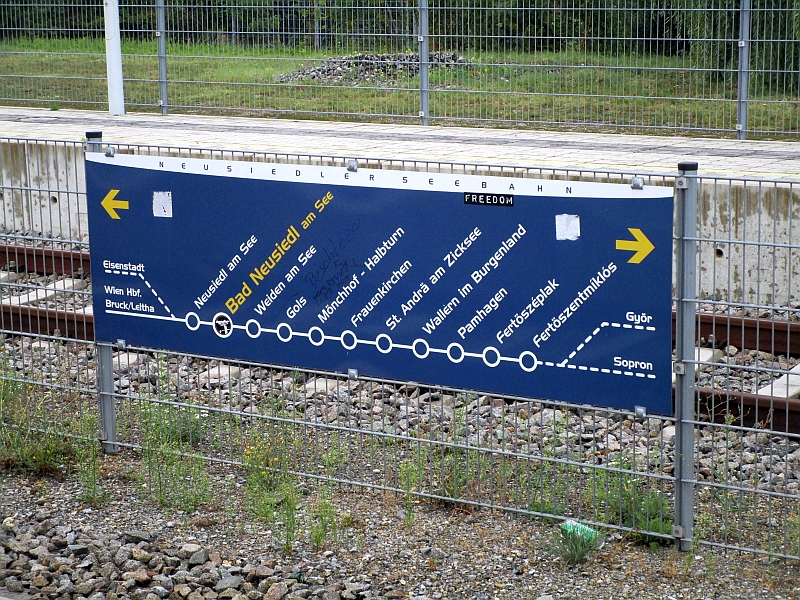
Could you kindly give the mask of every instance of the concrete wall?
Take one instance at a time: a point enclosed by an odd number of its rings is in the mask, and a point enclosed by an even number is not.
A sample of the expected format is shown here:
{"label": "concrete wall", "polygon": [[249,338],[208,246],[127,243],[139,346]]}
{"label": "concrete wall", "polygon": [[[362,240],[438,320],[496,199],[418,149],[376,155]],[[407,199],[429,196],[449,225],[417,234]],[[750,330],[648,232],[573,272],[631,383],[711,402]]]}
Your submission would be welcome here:
{"label": "concrete wall", "polygon": [[83,149],[80,144],[55,142],[0,141],[0,194],[3,210],[3,228],[5,232],[18,234],[49,237],[77,242],[88,242],[88,236]]}
{"label": "concrete wall", "polygon": [[703,297],[726,302],[745,303],[763,306],[794,307],[800,305],[800,186],[766,182],[706,181],[700,188],[698,205],[699,237],[709,241],[700,242],[699,288]]}

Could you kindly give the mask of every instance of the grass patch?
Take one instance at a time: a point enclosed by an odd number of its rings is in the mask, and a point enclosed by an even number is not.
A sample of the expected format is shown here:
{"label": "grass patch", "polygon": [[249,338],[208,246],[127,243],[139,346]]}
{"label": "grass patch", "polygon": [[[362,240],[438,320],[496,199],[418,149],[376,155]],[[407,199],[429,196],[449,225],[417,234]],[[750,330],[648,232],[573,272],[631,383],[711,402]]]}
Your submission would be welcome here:
{"label": "grass patch", "polygon": [[[254,426],[245,449],[242,463],[246,480],[245,493],[247,504],[256,517],[271,523],[276,522],[283,526],[281,552],[288,555],[292,552],[299,528],[298,513],[300,494],[298,479],[293,473],[299,439],[294,429],[289,423],[259,420]],[[329,526],[328,513],[321,504],[314,525],[317,529],[312,532],[312,540],[321,545],[327,537]]]}
{"label": "grass patch", "polygon": [[146,443],[142,450],[143,474],[142,472],[143,487],[147,495],[152,501],[161,506],[190,511],[209,501],[210,479],[205,470],[204,460],[202,456],[186,453],[187,448],[178,442]]}
{"label": "grass patch", "polygon": [[[734,72],[718,73],[696,68],[689,56],[615,55],[575,50],[556,52],[461,52],[468,64],[430,70],[430,105],[432,122],[448,124],[478,123],[483,125],[575,127],[586,129],[671,133],[675,130],[736,133],[736,92]],[[289,49],[224,44],[172,42],[168,46],[169,105],[173,111],[205,113],[418,122],[419,77],[401,74],[386,80],[379,78],[359,83],[332,83],[310,77],[282,84],[277,77],[357,50],[336,54],[302,48]],[[67,40],[20,39],[0,42],[0,95],[6,103],[87,108],[107,104],[104,40],[77,39]],[[158,111],[158,66],[156,42],[126,41],[122,45],[127,105]],[[794,137],[800,126],[800,111],[795,98],[781,92],[752,90],[749,110],[751,129]]]}
{"label": "grass patch", "polygon": [[66,465],[75,454],[72,439],[64,435],[64,431],[70,429],[70,423],[64,423],[54,417],[52,405],[48,400],[43,390],[34,387],[17,380],[18,374],[4,362],[0,364],[0,464],[9,469],[14,469],[37,474],[53,474]]}
{"label": "grass patch", "polygon": [[143,398],[139,403],[138,412],[142,443],[142,486],[147,496],[158,505],[190,511],[208,502],[210,490],[210,479],[205,469],[204,459],[201,455],[192,453],[191,442],[199,439],[199,435],[192,427],[200,427],[194,411],[153,402]]}
{"label": "grass patch", "polygon": [[[555,460],[560,448],[566,448],[568,453],[558,458],[567,459],[577,459],[572,456],[570,443],[575,434],[570,434],[567,418],[557,413],[553,421],[542,438],[542,457],[549,460],[540,460],[532,467],[531,472],[525,474],[524,485],[529,488],[530,500],[530,509],[538,513],[561,516],[567,514],[569,502],[569,490],[574,481],[573,476],[576,470],[574,466]],[[545,516],[541,516],[544,523],[553,523],[558,520]]]}
{"label": "grass patch", "polygon": [[284,437],[275,437],[268,435],[264,428],[259,427],[254,434],[251,442],[244,452],[243,462],[246,481],[245,489],[247,502],[255,517],[272,523],[276,516],[276,509],[283,501],[283,494],[280,488],[284,478],[285,470],[288,465],[287,450]]}

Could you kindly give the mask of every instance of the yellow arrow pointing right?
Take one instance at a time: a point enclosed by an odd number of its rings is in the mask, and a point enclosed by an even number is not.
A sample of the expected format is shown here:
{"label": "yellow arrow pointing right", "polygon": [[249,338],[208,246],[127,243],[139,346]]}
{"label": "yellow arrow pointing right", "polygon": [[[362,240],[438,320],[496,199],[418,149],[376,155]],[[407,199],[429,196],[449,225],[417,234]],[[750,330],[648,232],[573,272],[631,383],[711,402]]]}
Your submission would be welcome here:
{"label": "yellow arrow pointing right", "polygon": [[655,247],[639,228],[627,228],[636,240],[616,240],[616,250],[622,250],[633,251],[636,253],[627,261],[630,263],[639,264],[647,257]]}
{"label": "yellow arrow pointing right", "polygon": [[106,210],[112,219],[120,219],[120,217],[116,211],[117,210],[129,210],[129,202],[126,200],[117,200],[115,199],[120,190],[111,189],[101,202],[101,206]]}

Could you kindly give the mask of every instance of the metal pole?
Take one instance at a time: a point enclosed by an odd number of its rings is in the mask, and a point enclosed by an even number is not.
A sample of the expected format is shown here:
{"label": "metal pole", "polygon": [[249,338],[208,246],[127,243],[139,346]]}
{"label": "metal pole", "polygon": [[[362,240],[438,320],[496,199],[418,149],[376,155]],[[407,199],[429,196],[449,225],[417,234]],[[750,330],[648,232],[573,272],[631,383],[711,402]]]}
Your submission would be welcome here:
{"label": "metal pole", "polygon": [[104,0],[104,15],[106,46],[107,78],[109,113],[114,116],[125,114],[123,79],[119,19],[119,5],[118,0]]}
{"label": "metal pole", "polygon": [[428,4],[428,0],[419,0],[419,33],[418,37],[419,49],[420,101],[420,110],[419,115],[421,120],[421,124],[425,126],[429,125],[429,119],[430,115],[429,106],[429,26],[428,20],[429,16]]}
{"label": "metal pole", "polygon": [[238,16],[237,7],[234,7],[232,11],[232,35],[231,42],[234,46],[238,45]]}
{"label": "metal pole", "polygon": [[113,357],[111,344],[96,342],[97,355],[100,422],[102,447],[103,451],[108,454],[117,454],[120,450],[117,441],[116,416],[114,394]]}
{"label": "metal pole", "polygon": [[102,152],[102,131],[90,131],[85,133],[86,145],[86,152]]}
{"label": "metal pole", "polygon": [[159,103],[161,110],[161,114],[168,114],[167,66],[166,59],[166,42],[165,4],[163,0],[156,0],[157,32],[156,30],[158,59],[159,93]]}
{"label": "metal pole", "polygon": [[[116,417],[114,397],[113,357],[111,344],[96,343],[97,365],[97,384],[99,396],[100,430],[99,434],[103,451],[108,454],[115,454],[119,452],[119,448],[117,444]],[[102,131],[91,131],[85,133],[86,143],[86,152],[102,152]]]}
{"label": "metal pole", "polygon": [[697,205],[697,177],[698,163],[684,162],[678,165],[679,175],[676,180],[677,198],[677,222],[678,232],[676,288],[677,295],[676,320],[676,361],[674,367],[676,375],[675,408],[676,412],[675,515],[673,530],[678,550],[689,551],[692,544],[694,509],[694,423],[695,339]]}
{"label": "metal pole", "polygon": [[314,0],[313,7],[314,31],[314,46],[317,51],[321,46],[321,28],[319,10],[319,5],[317,1],[318,0]]}
{"label": "metal pole", "polygon": [[739,46],[738,75],[737,116],[736,130],[738,139],[742,140],[746,139],[748,124],[749,83],[750,69],[751,5],[750,0],[741,0],[739,13],[740,19],[738,48]]}

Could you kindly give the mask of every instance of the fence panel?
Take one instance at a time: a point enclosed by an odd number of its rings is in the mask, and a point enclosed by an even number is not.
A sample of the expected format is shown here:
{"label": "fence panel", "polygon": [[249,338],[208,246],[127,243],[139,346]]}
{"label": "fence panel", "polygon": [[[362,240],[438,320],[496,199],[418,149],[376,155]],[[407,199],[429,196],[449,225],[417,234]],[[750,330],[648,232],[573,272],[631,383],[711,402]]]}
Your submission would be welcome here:
{"label": "fence panel", "polygon": [[773,5],[762,5],[758,2],[752,11],[750,79],[749,91],[751,111],[748,128],[753,133],[780,131],[798,131],[800,127],[797,99],[800,95],[800,11],[797,4],[780,2]]}
{"label": "fence panel", "polygon": [[456,69],[441,72],[432,92],[433,115],[448,122],[510,122],[519,127],[531,123],[553,126],[568,124],[585,128],[618,129],[651,132],[669,130],[734,130],[736,120],[736,63],[724,57],[725,50],[736,45],[736,33],[733,27],[713,27],[704,23],[709,7],[698,7],[696,3],[656,3],[633,0],[611,3],[574,0],[556,5],[539,1],[520,6],[512,2],[497,3],[480,0],[458,5],[444,2],[433,12],[433,45],[457,50],[467,64]]}
{"label": "fence panel", "polygon": [[[249,115],[339,118],[401,118],[416,115],[418,56],[412,52],[416,10],[398,2],[375,4],[367,0],[339,3],[290,0],[258,0],[235,3],[165,3],[166,53],[169,106],[172,111],[230,112]],[[130,2],[121,7],[124,15],[131,15],[125,26],[125,38],[134,41],[125,52],[131,61],[137,61],[126,74],[129,102],[141,106],[153,106],[154,83],[158,81],[156,70],[156,10],[152,3]]]}
{"label": "fence panel", "polygon": [[[83,334],[86,324],[91,321],[91,287],[88,263],[81,260],[82,252],[88,251],[82,145],[72,142],[44,142],[2,139],[0,143],[0,194],[3,204],[0,238],[0,321],[3,347],[0,357],[0,419],[2,430],[0,441],[7,466],[18,466],[47,472],[54,471],[65,461],[70,439],[89,436],[96,439],[98,424],[93,341]],[[35,331],[37,335],[6,335],[10,331]]]}
{"label": "fence panel", "polygon": [[[753,549],[775,555],[796,555],[800,549],[798,501],[800,445],[795,421],[798,408],[797,348],[792,341],[798,337],[798,292],[796,268],[800,247],[797,228],[800,206],[800,189],[796,183],[701,178],[698,211],[703,216],[699,225],[698,302],[698,353],[696,390],[697,440],[695,447],[696,495],[699,505],[708,509],[697,513],[694,526],[698,538],[708,543],[727,547]],[[716,424],[709,426],[703,422],[716,414]]]}
{"label": "fence panel", "polygon": [[[800,19],[794,1],[742,3],[725,0],[677,0],[670,2],[579,0],[562,3],[473,0],[459,3],[435,0],[428,5],[362,0],[208,0],[204,2],[121,0],[120,15],[127,106],[149,111],[163,105],[174,111],[311,118],[418,122],[421,103],[431,107],[421,122],[457,125],[540,126],[598,131],[723,133],[733,135],[796,137],[800,124],[796,98],[800,97]],[[72,4],[19,1],[0,5],[0,98],[1,102],[52,107],[102,107],[106,105],[102,3],[96,0],[75,0]],[[420,14],[427,14],[428,36],[421,39]],[[159,31],[158,6],[163,6],[164,31]],[[427,77],[419,56],[428,56]]]}
{"label": "fence panel", "polygon": [[[176,471],[202,485],[209,461],[236,466],[272,487],[287,472],[308,482],[342,482],[445,503],[491,507],[535,517],[560,519],[568,517],[637,536],[646,542],[671,541],[674,516],[676,422],[670,417],[639,417],[627,412],[527,398],[480,395],[471,391],[336,374],[131,347],[113,348],[113,397],[116,405],[117,445],[125,452],[139,452],[148,493],[169,495]],[[694,486],[694,543],[800,559],[800,442],[795,401],[784,390],[791,369],[797,364],[797,308],[797,185],[793,183],[700,178],[697,239],[698,295],[688,300],[697,306],[695,418],[686,420],[693,430],[694,472],[682,475]],[[98,352],[87,333],[70,327],[76,321],[91,322],[90,275],[77,263],[88,246],[83,219],[85,198],[81,144],[0,139],[4,213],[2,291],[3,374],[0,380],[0,448],[5,452],[23,435],[34,436],[55,454],[64,435],[98,439]],[[361,158],[362,167],[615,182],[631,180],[629,174],[403,161]],[[345,166],[345,158],[167,147],[115,145],[115,152]],[[646,183],[673,186],[675,174],[651,174]],[[54,322],[39,307],[78,312]],[[58,263],[67,277],[32,272],[55,271]],[[59,212],[70,198],[69,220]],[[32,316],[26,326],[18,316]]]}
{"label": "fence panel", "polygon": [[76,0],[69,2],[20,0],[5,2],[0,7],[0,102],[56,109],[68,106],[78,106],[102,109],[107,108],[107,95],[103,14],[103,2]]}

